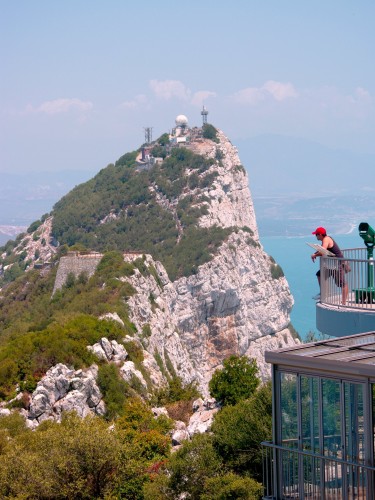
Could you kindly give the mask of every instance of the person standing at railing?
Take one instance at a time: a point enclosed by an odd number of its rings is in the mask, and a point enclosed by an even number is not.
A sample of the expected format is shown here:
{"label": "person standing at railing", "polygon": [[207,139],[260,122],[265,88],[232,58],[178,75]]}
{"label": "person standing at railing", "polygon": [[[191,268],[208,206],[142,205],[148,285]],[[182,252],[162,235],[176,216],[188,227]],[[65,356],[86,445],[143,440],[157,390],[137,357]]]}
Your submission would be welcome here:
{"label": "person standing at railing", "polygon": [[[321,246],[332,253],[337,257],[343,259],[343,253],[334,239],[327,235],[326,229],[322,227],[318,227],[315,231],[312,232],[321,243]],[[343,260],[341,260],[338,269],[332,270],[329,271],[329,276],[333,277],[337,286],[341,288],[342,292],[342,304],[345,305],[347,300],[348,294],[348,286],[345,279],[345,264]],[[324,255],[323,253],[317,251],[311,255],[312,262],[315,262],[315,259]],[[320,268],[316,274],[320,287]],[[320,293],[313,298],[319,301],[320,297]]]}

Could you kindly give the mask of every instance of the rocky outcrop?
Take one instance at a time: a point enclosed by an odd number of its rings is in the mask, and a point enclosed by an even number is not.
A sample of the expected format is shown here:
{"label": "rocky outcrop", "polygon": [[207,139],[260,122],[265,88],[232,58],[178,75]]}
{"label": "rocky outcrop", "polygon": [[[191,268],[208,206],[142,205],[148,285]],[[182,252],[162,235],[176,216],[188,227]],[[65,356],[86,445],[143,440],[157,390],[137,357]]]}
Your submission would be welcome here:
{"label": "rocky outcrop", "polygon": [[200,398],[193,402],[192,407],[193,414],[191,416],[187,425],[181,421],[175,421],[171,437],[172,439],[172,446],[177,447],[181,445],[185,441],[191,439],[194,434],[209,432],[214,419],[215,414],[218,412],[221,406],[212,398],[204,400]]}
{"label": "rocky outcrop", "polygon": [[102,338],[100,341],[92,346],[86,347],[97,356],[99,360],[103,360],[108,362],[112,362],[116,364],[120,364],[125,361],[128,355],[124,346],[120,344],[114,340],[110,341],[106,338]]}
{"label": "rocky outcrop", "polygon": [[[31,268],[39,264],[40,267],[44,266],[49,263],[50,263],[56,253],[56,247],[54,244],[53,237],[51,236],[52,230],[52,223],[53,219],[51,215],[41,222],[39,224],[34,231],[25,234],[25,235],[14,249],[14,252],[16,256],[23,254],[23,260],[29,263],[27,269]],[[0,256],[5,258],[6,252]],[[11,263],[8,267],[12,265]]]}
{"label": "rocky outcrop", "polygon": [[63,411],[75,411],[79,415],[83,417],[91,413],[101,415],[105,415],[105,406],[102,400],[102,396],[96,382],[97,374],[97,366],[93,365],[90,369],[84,371],[80,370],[75,371],[62,364],[58,364],[49,370],[38,384],[31,397],[29,409],[26,416],[29,427],[34,427],[46,419],[52,419],[60,421]]}
{"label": "rocky outcrop", "polygon": [[248,242],[249,234],[243,231],[232,234],[217,256],[210,262],[200,267],[196,275],[170,282],[162,265],[152,260],[151,256],[146,256],[146,265],[153,266],[157,269],[161,287],[151,274],[145,278],[137,269],[129,280],[138,292],[128,300],[131,318],[140,333],[146,324],[150,327],[151,337],[141,340],[149,354],[156,354],[162,358],[166,368],[171,362],[176,372],[186,382],[197,381],[203,395],[208,395],[208,383],[214,370],[220,367],[224,359],[231,355],[244,355],[256,359],[262,378],[266,379],[270,374],[269,368],[264,361],[264,351],[291,345],[296,342],[288,330],[290,309],[293,303],[285,277],[272,278],[273,262],[260,247]]}
{"label": "rocky outcrop", "polygon": [[[49,370],[39,383],[29,399],[28,410],[18,410],[24,417],[29,428],[34,429],[42,422],[46,420],[53,420],[60,421],[62,416],[63,412],[74,411],[82,417],[92,414],[105,415],[105,405],[96,382],[98,369],[96,365],[91,366],[89,370],[72,370],[63,364],[57,364]],[[209,432],[214,416],[220,407],[214,398],[204,400],[198,399],[192,403],[192,415],[187,425],[183,422],[176,421],[171,435],[172,445],[177,446],[197,433]],[[100,342],[89,348],[96,354],[109,362],[115,362],[116,351],[120,350],[121,354],[125,352],[124,348],[118,349],[119,344],[103,337]],[[122,360],[120,371],[124,379],[128,381],[135,375],[147,390],[147,385],[141,373],[137,370],[132,362]],[[168,411],[163,408],[153,408],[155,418],[164,415],[168,417]],[[9,415],[14,411],[0,405],[0,417]],[[14,399],[22,399],[23,395],[21,393]]]}

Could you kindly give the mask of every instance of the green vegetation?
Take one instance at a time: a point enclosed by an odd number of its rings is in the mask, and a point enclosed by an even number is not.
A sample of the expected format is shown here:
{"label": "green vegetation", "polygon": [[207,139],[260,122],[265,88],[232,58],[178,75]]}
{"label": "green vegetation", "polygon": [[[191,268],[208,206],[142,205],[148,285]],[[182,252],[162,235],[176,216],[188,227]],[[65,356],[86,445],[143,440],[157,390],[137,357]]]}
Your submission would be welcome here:
{"label": "green vegetation", "polygon": [[235,356],[231,356],[223,361],[223,368],[215,371],[209,383],[210,394],[224,405],[233,405],[244,399],[248,399],[255,391],[259,384],[259,379],[257,378],[258,368],[255,361],[244,356],[239,357]]}
{"label": "green vegetation", "polygon": [[[122,255],[118,252],[106,253],[98,266],[95,274],[88,281],[87,276],[82,275],[77,279],[72,275],[64,287],[51,298],[56,269],[52,269],[48,274],[44,275],[35,270],[29,272],[8,285],[7,292],[0,300],[0,398],[12,397],[17,383],[24,390],[33,390],[38,381],[50,367],[59,362],[72,366],[76,369],[89,365],[95,359],[85,346],[93,344],[103,337],[120,341],[127,335],[134,335],[134,326],[129,322],[126,301],[135,291],[129,283],[120,281],[118,276],[130,276],[134,271],[134,266],[123,261]],[[98,320],[99,315],[116,311],[124,322],[124,327],[113,321]],[[128,346],[131,352],[136,349]]]}
{"label": "green vegetation", "polygon": [[262,497],[263,489],[260,483],[262,476],[262,456],[260,442],[271,438],[271,432],[272,404],[271,399],[271,383],[259,387],[248,399],[243,399],[237,404],[225,407],[217,413],[210,434],[196,434],[177,451],[171,455],[168,460],[161,464],[149,482],[145,483],[143,490],[145,500],[173,500],[181,496],[197,500],[236,499],[258,500]]}
{"label": "green vegetation", "polygon": [[93,354],[87,350],[87,345],[92,345],[103,337],[120,341],[124,334],[123,330],[116,322],[101,321],[87,315],[79,315],[59,324],[54,322],[47,327],[40,331],[30,332],[26,335],[19,336],[9,341],[5,345],[0,347],[0,397],[4,398],[13,394],[15,386],[19,383],[22,390],[34,390],[38,380],[45,374],[48,369],[58,363],[62,363],[76,368],[88,366],[96,360]]}
{"label": "green vegetation", "polygon": [[164,418],[154,419],[150,410],[136,402],[134,406],[130,403],[124,407],[124,416],[116,422],[115,428],[109,432],[107,422],[95,417],[80,418],[74,414],[65,414],[61,424],[49,421],[42,424],[34,432],[26,429],[15,415],[0,418],[0,458],[2,465],[0,469],[0,498],[13,498],[50,500],[59,499],[102,499],[106,498],[143,499],[142,486],[150,480],[152,467],[166,459],[169,454],[169,435],[170,425]]}
{"label": "green vegetation", "polygon": [[282,278],[280,277],[284,277],[284,273],[280,265],[278,265],[275,261],[271,255],[270,257],[271,262],[270,266],[270,270],[272,278],[276,280]]}
{"label": "green vegetation", "polygon": [[207,139],[209,139],[217,143],[219,143],[219,140],[217,136],[217,129],[212,125],[207,123],[203,125],[203,137]]}
{"label": "green vegetation", "polygon": [[[187,423],[192,412],[192,402],[200,395],[194,382],[185,385],[166,352],[153,354],[167,382],[165,387],[153,392],[149,375],[144,367],[142,344],[147,345],[152,334],[150,324],[144,324],[140,332],[130,320],[127,300],[137,291],[122,277],[131,277],[136,269],[144,276],[153,276],[159,287],[163,287],[155,268],[148,265],[145,254],[150,253],[164,264],[171,279],[196,273],[199,265],[209,261],[229,235],[238,228],[198,228],[197,219],[207,213],[208,198],[203,191],[211,188],[217,175],[211,167],[222,159],[219,148],[215,159],[207,160],[183,148],[176,148],[160,163],[149,170],[138,168],[136,161],[138,151],[127,153],[101,171],[90,181],[75,188],[55,205],[53,235],[60,243],[56,261],[69,250],[84,251],[88,249],[102,251],[104,255],[93,276],[69,274],[64,286],[52,295],[57,268],[52,264],[44,273],[34,270],[24,273],[28,263],[25,248],[16,255],[12,252],[21,239],[6,244],[1,250],[0,265],[7,266],[0,283],[4,287],[0,298],[0,399],[9,401],[21,390],[24,396],[8,406],[28,408],[30,393],[49,368],[60,362],[76,370],[98,364],[98,382],[107,410],[105,418],[91,416],[83,419],[74,414],[64,414],[62,422],[44,421],[34,432],[27,428],[23,419],[18,413],[0,419],[0,497],[30,500],[85,499],[170,500],[181,497],[200,500],[239,498],[254,500],[262,495],[260,442],[269,438],[271,430],[271,402],[269,385],[260,387],[255,361],[233,356],[224,361],[223,369],[215,373],[210,383],[211,394],[222,402],[223,408],[217,413],[211,433],[195,436],[183,444],[177,452],[170,454],[172,422],[166,416],[154,417],[150,406],[165,406],[171,418]],[[128,382],[123,381],[118,366],[100,360],[86,348],[104,337],[123,344],[131,361],[144,377],[147,388],[135,377]],[[155,144],[154,153],[163,156],[168,149],[168,135],[164,133]],[[39,227],[48,214],[28,227],[28,238],[40,239]],[[124,262],[122,253],[127,250],[140,252],[142,256],[131,264]],[[205,125],[204,136],[218,143],[217,131],[212,125]],[[124,324],[97,318],[113,311],[117,313]],[[240,228],[249,233],[249,244],[254,244],[250,228]],[[149,298],[153,308],[158,307],[152,293]]]}
{"label": "green vegetation", "polygon": [[262,386],[253,393],[251,397],[247,399],[243,399],[233,406],[226,406],[217,414],[212,427],[216,448],[230,469],[239,474],[245,474],[251,470],[251,476],[260,481],[262,477],[262,461],[261,442],[271,439],[272,419],[272,409],[271,382]]}
{"label": "green vegetation", "polygon": [[[171,279],[195,273],[198,266],[208,261],[227,236],[232,230],[215,227],[202,229],[197,226],[198,218],[207,212],[206,200],[202,197],[202,190],[212,185],[216,172],[207,172],[216,161],[212,159],[206,159],[183,148],[176,148],[167,156],[162,164],[155,165],[151,170],[137,170],[135,162],[137,152],[129,153],[121,157],[115,165],[111,164],[101,171],[91,180],[76,187],[54,206],[53,236],[63,245],[70,247],[78,245],[97,251],[117,250],[150,253],[164,264]],[[174,213],[156,201],[160,195],[172,202],[178,198],[177,215],[184,234],[179,235]],[[183,196],[186,188],[194,189],[194,195]],[[160,140],[164,144],[155,146],[161,148],[166,144],[162,136]],[[15,266],[13,273],[19,274]]]}
{"label": "green vegetation", "polygon": [[41,220],[37,220],[30,225],[27,230],[27,233],[30,234],[37,230],[42,223],[42,221]]}
{"label": "green vegetation", "polygon": [[123,414],[125,402],[130,393],[128,384],[122,379],[119,373],[119,369],[113,362],[108,364],[104,364],[99,367],[97,382],[100,389],[101,390],[106,407],[106,419],[111,420]]}
{"label": "green vegetation", "polygon": [[[199,500],[234,498],[253,500],[261,498],[261,441],[269,439],[271,430],[271,392],[269,383],[256,390],[259,383],[254,362],[233,356],[224,362],[228,383],[238,387],[248,382],[249,390],[230,399],[225,391],[228,404],[216,416],[210,434],[198,434],[184,443],[177,452],[170,454],[170,436],[172,421],[164,415],[155,418],[147,401],[139,398],[131,387],[120,378],[118,368],[113,364],[100,364],[98,380],[107,408],[106,420],[93,416],[82,419],[74,414],[64,414],[61,424],[51,421],[43,422],[34,432],[26,428],[23,418],[17,414],[0,418],[0,498],[49,499],[90,498],[95,499],[108,498],[150,500],[155,499],[174,499],[182,495]],[[112,321],[99,321],[87,316],[75,317],[57,330],[34,332],[13,341],[19,348],[13,360],[19,362],[25,371],[38,353],[49,353],[50,362],[57,362],[59,358],[52,360],[55,345],[76,366],[91,362],[92,353],[82,347],[87,343],[92,343],[99,337],[117,338],[124,332]],[[194,384],[183,385],[166,355],[164,370],[168,370],[169,386],[158,394],[159,402],[165,404],[172,419],[187,421],[191,413],[192,400],[199,396]],[[128,341],[125,346],[134,362],[143,359],[136,343]],[[116,256],[112,254],[102,263],[101,272],[110,269],[116,274]],[[54,336],[50,344],[42,341]]]}

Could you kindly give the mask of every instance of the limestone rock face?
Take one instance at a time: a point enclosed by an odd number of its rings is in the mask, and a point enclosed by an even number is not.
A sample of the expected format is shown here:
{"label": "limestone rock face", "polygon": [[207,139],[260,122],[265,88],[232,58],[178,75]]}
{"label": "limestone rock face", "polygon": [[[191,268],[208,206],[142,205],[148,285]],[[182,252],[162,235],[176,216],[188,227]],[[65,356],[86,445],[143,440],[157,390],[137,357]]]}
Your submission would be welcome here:
{"label": "limestone rock face", "polygon": [[151,335],[141,341],[149,354],[161,358],[166,368],[170,363],[178,375],[186,382],[196,381],[204,396],[208,396],[208,383],[215,369],[221,367],[224,359],[231,355],[244,355],[256,359],[262,379],[270,377],[270,367],[264,363],[264,351],[295,344],[296,342],[288,328],[293,301],[287,281],[272,258],[265,253],[259,240],[254,210],[251,198],[246,171],[241,165],[236,150],[225,136],[219,131],[220,145],[211,142],[202,144],[199,153],[212,158],[220,151],[221,163],[212,167],[219,173],[205,194],[208,213],[200,218],[199,223],[204,228],[215,224],[225,227],[236,227],[211,261],[199,267],[196,274],[170,282],[164,267],[150,256],[146,256],[146,265],[155,267],[159,278],[157,282],[152,275],[146,277],[137,271],[129,280],[138,292],[128,300],[130,316],[140,333],[146,324],[150,327]]}
{"label": "limestone rock face", "polygon": [[91,413],[102,415],[106,412],[102,400],[102,396],[96,383],[97,373],[97,367],[94,365],[86,371],[80,370],[75,371],[62,364],[57,364],[49,370],[38,384],[36,389],[32,395],[29,410],[27,416],[29,426],[34,427],[44,420],[48,419],[61,420],[61,414],[65,411],[76,411],[78,415],[83,417]]}
{"label": "limestone rock face", "polygon": [[241,227],[246,226],[253,231],[255,239],[258,240],[258,232],[254,208],[249,188],[249,184],[245,169],[242,165],[236,149],[231,143],[227,137],[220,131],[218,131],[219,144],[209,142],[211,146],[206,146],[200,153],[209,158],[216,158],[219,153],[220,160],[219,165],[214,165],[211,169],[218,173],[212,184],[207,190],[206,195],[209,199],[208,206],[208,214],[201,217],[199,224],[202,227],[209,227],[213,225],[224,227],[231,227],[236,226]]}

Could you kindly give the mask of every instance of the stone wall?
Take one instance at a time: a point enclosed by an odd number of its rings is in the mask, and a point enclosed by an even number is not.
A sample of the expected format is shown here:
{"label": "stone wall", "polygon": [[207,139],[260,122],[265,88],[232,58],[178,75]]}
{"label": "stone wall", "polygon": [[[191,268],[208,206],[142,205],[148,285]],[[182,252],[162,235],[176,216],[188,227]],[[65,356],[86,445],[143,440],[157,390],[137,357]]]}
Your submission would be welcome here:
{"label": "stone wall", "polygon": [[[85,253],[75,252],[69,252],[66,256],[61,257],[58,268],[53,291],[52,295],[65,284],[69,273],[73,273],[77,279],[81,273],[85,273],[90,278],[95,272],[98,265],[103,256],[103,254],[96,252]],[[143,257],[143,254],[138,252],[127,252],[123,254],[125,262],[130,262]]]}
{"label": "stone wall", "polygon": [[85,273],[89,277],[95,273],[97,267],[104,254],[94,252],[87,254],[81,254],[77,252],[70,252],[65,256],[61,257],[58,268],[53,291],[53,295],[58,290],[62,288],[66,281],[69,273],[73,273],[76,278],[78,278],[80,274]]}

